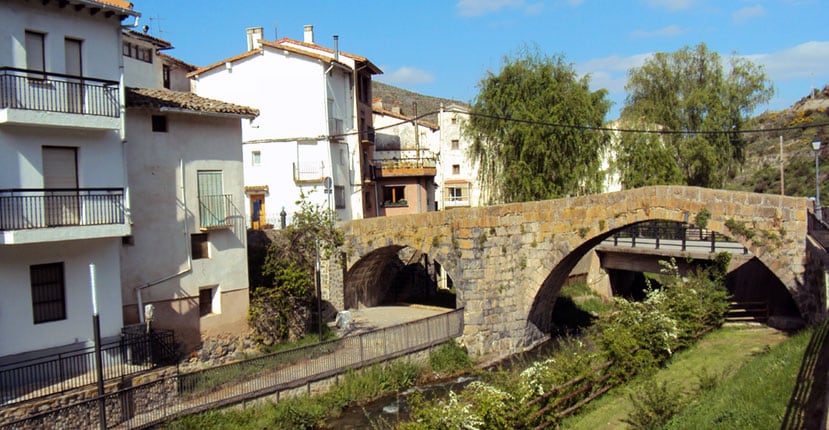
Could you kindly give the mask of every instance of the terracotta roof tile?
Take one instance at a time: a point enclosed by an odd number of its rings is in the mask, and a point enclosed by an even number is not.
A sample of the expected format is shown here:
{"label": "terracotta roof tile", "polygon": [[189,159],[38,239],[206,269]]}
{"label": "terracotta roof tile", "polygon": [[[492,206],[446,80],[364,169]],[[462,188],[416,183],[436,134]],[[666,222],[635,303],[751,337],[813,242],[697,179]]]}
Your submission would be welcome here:
{"label": "terracotta roof tile", "polygon": [[[333,55],[335,51],[333,49],[314,44],[288,38],[282,38],[272,43],[279,45],[294,44],[321,51]],[[374,74],[382,74],[382,70],[381,70],[367,59],[367,58],[342,51],[338,54],[350,58],[359,63],[365,63],[376,72]]]}
{"label": "terracotta roof tile", "polygon": [[248,51],[247,51],[238,55],[221,60],[204,67],[198,69],[188,74],[187,77],[192,77],[198,74],[206,72],[212,70],[225,64],[226,63],[232,63],[261,53],[264,51],[260,48]]}
{"label": "terracotta roof tile", "polygon": [[133,5],[131,2],[119,0],[94,0],[98,3],[104,4],[117,7],[123,9],[132,9]]}
{"label": "terracotta roof tile", "polygon": [[148,34],[143,33],[133,30],[128,30],[124,33],[130,37],[148,42],[160,49],[170,49],[174,46],[169,41],[152,36]]}
{"label": "terracotta roof tile", "polygon": [[173,91],[165,89],[131,88],[127,87],[126,92],[126,108],[140,108],[153,109],[170,108],[194,111],[237,115],[245,117],[254,117],[260,115],[257,109],[202,97],[186,92]]}
{"label": "terracotta roof tile", "polygon": [[160,52],[156,54],[161,58],[165,60],[178,65],[183,68],[187,69],[189,71],[193,71],[199,68],[198,67],[188,63],[176,57]]}
{"label": "terracotta roof tile", "polygon": [[[261,40],[262,46],[286,51],[325,62],[335,62],[346,68],[351,69],[347,64],[334,60],[330,57],[318,54],[287,45],[282,45],[269,41]],[[232,63],[247,58],[256,54],[261,54],[264,48],[258,48],[214,63],[194,71],[186,76],[192,77],[198,74],[206,72],[222,66],[226,63]]]}

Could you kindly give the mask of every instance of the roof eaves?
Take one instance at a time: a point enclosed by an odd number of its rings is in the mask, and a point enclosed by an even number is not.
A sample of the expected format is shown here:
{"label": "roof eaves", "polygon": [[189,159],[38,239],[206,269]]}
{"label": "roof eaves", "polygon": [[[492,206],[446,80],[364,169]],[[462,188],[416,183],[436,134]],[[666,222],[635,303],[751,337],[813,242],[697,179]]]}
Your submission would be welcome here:
{"label": "roof eaves", "polygon": [[214,63],[204,67],[198,69],[192,72],[187,74],[187,78],[191,78],[199,74],[207,72],[224,65],[227,63],[233,63],[240,60],[259,54],[264,53],[262,48],[251,50],[243,53]]}

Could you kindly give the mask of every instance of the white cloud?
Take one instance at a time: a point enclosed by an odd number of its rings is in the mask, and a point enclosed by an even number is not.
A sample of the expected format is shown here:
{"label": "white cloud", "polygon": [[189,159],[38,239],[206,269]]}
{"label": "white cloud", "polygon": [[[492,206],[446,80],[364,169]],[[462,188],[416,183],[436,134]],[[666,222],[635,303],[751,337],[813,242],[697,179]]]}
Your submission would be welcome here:
{"label": "white cloud", "polygon": [[434,76],[429,72],[412,67],[408,67],[404,66],[392,71],[384,73],[379,80],[393,84],[408,84],[412,85],[423,84],[428,84],[434,82]]}
{"label": "white cloud", "polygon": [[742,56],[753,62],[764,65],[769,78],[776,82],[797,79],[809,79],[815,77],[821,78],[826,76],[825,70],[829,70],[829,41],[810,41],[785,49],[771,53],[748,55]]}
{"label": "white cloud", "polygon": [[732,14],[732,19],[736,22],[743,22],[752,18],[760,16],[765,15],[765,8],[761,5],[758,5],[750,7],[745,7],[738,10]]}
{"label": "white cloud", "polygon": [[656,37],[672,37],[684,34],[685,30],[676,25],[672,25],[659,29],[650,31],[642,30],[637,30],[632,32],[631,36],[639,38]]}
{"label": "white cloud", "polygon": [[538,14],[543,8],[543,3],[539,1],[533,3],[529,3],[525,0],[459,0],[457,4],[457,8],[460,15],[465,16],[480,16],[498,11],[505,8],[517,9],[527,14]]}
{"label": "white cloud", "polygon": [[649,4],[656,7],[660,7],[668,9],[669,11],[686,10],[690,8],[693,4],[695,0],[646,0]]}

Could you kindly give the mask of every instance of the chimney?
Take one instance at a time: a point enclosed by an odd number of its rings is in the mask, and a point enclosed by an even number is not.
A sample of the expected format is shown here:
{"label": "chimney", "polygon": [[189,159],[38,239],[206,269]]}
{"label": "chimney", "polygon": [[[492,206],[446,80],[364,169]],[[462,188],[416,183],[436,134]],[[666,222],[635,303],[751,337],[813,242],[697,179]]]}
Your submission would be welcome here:
{"label": "chimney", "polygon": [[334,50],[334,60],[339,61],[339,36],[334,34],[333,38]]}
{"label": "chimney", "polygon": [[304,28],[304,42],[307,43],[314,44],[314,40],[313,25],[305,25]]}
{"label": "chimney", "polygon": [[401,107],[399,102],[397,101],[393,101],[392,104],[391,111],[396,114],[400,115],[401,113]]}
{"label": "chimney", "polygon": [[247,43],[247,50],[251,51],[259,48],[261,41],[263,37],[263,27],[254,27],[246,29]]}

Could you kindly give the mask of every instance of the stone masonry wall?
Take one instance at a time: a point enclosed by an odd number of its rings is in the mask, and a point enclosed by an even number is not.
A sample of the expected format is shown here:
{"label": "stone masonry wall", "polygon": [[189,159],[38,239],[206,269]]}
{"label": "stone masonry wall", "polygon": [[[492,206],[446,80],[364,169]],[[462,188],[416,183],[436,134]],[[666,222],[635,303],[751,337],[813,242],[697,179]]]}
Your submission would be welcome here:
{"label": "stone masonry wall", "polygon": [[[730,236],[744,245],[782,281],[792,294],[806,319],[815,320],[824,317],[812,311],[820,299],[803,287],[808,199],[678,186],[655,186],[612,193],[544,201],[367,219],[345,223],[346,243],[343,248],[349,271],[365,256],[390,247],[408,246],[424,252],[442,265],[455,283],[458,307],[465,307],[465,329],[462,341],[473,353],[484,355],[505,355],[525,348],[541,340],[546,334],[552,305],[564,280],[583,255],[616,230],[637,222],[649,220],[692,221],[703,209],[711,213],[707,228]],[[341,286],[333,283],[326,286],[331,297],[340,288],[347,297],[353,282],[347,275]]]}

